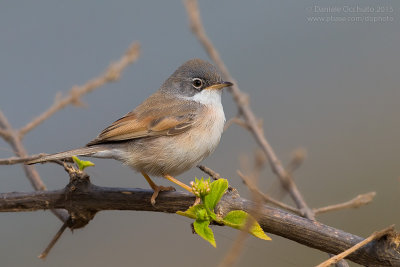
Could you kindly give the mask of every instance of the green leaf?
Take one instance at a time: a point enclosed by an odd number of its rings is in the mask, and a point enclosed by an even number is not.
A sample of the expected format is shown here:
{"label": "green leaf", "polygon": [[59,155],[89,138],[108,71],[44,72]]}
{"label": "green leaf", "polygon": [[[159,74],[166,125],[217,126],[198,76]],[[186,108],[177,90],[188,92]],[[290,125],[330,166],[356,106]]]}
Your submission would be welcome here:
{"label": "green leaf", "polygon": [[[239,229],[243,229],[246,223],[249,218],[252,218],[249,214],[243,211],[239,210],[229,212],[223,219],[224,224],[233,228]],[[249,232],[250,233],[255,236],[261,239],[266,240],[271,240],[264,232],[261,227],[255,219],[254,222],[252,226],[250,227]]]}
{"label": "green leaf", "polygon": [[220,200],[223,195],[228,188],[228,181],[225,179],[219,179],[211,183],[211,189],[209,194],[205,196],[205,203],[204,203],[209,210],[214,211],[214,209],[217,204]]}
{"label": "green leaf", "polygon": [[265,234],[265,233],[257,221],[254,221],[254,223],[250,229],[250,233],[254,236],[264,240],[271,240],[271,238]]}
{"label": "green leaf", "polygon": [[197,219],[199,214],[200,214],[201,217],[202,211],[204,211],[206,212],[204,204],[197,204],[199,205],[192,206],[187,210],[183,212],[181,211],[177,211],[176,213],[180,215],[188,217],[193,219]]}
{"label": "green leaf", "polygon": [[90,161],[87,161],[81,160],[77,157],[76,156],[72,156],[73,161],[75,162],[79,169],[79,170],[83,170],[87,167],[91,166],[95,166],[95,164]]}
{"label": "green leaf", "polygon": [[212,245],[215,247],[216,247],[216,243],[214,237],[214,235],[212,231],[209,227],[209,225],[210,221],[206,220],[195,220],[193,224],[195,232],[200,236],[207,241]]}
{"label": "green leaf", "polygon": [[239,210],[229,212],[223,219],[223,222],[224,224],[233,228],[240,229],[242,229],[247,221],[248,215],[246,212]]}

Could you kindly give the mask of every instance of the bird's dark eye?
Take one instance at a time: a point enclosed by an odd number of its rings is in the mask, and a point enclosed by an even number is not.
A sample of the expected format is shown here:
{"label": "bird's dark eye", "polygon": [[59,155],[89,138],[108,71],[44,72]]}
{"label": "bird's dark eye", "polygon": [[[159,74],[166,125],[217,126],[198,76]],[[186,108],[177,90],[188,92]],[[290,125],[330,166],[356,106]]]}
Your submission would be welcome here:
{"label": "bird's dark eye", "polygon": [[198,78],[194,78],[192,81],[192,83],[193,87],[199,90],[203,86],[203,82],[202,80]]}

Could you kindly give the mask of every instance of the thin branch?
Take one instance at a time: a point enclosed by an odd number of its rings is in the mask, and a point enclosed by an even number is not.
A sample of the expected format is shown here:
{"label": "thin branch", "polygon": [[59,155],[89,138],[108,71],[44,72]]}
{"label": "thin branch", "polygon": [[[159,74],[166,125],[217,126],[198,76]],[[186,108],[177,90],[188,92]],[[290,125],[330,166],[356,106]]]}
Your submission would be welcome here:
{"label": "thin branch", "polygon": [[32,155],[27,157],[12,157],[4,159],[0,159],[0,165],[11,165],[23,163],[27,161],[35,160],[47,155],[49,155],[45,153],[41,153],[41,154]]}
{"label": "thin branch", "polygon": [[9,132],[5,130],[1,129],[0,130],[0,137],[1,137],[6,140],[8,140],[10,136]]}
{"label": "thin branch", "polygon": [[217,180],[221,178],[220,174],[216,172],[204,165],[197,165],[197,167],[205,173],[209,175],[215,180]]}
{"label": "thin branch", "polygon": [[[100,187],[94,185],[90,185],[71,191],[71,188],[54,191],[46,191],[27,193],[0,193],[0,212],[27,211],[62,208],[69,210],[90,211],[115,210],[137,210],[174,213],[179,210],[185,210],[192,205],[195,198],[191,193],[179,191],[160,193],[155,207],[149,202],[154,191],[141,189]],[[257,215],[259,224],[268,233],[275,234],[313,248],[330,253],[338,254],[360,242],[364,239],[340,230],[266,205],[262,205]],[[377,239],[348,256],[350,260],[363,265],[388,266],[400,266],[400,252],[395,243],[396,239]],[[256,203],[242,198],[236,192],[232,191],[225,194],[216,208],[216,214],[222,216],[233,210],[243,210],[250,213]]]}
{"label": "thin branch", "polygon": [[13,130],[10,124],[4,114],[0,111],[0,128],[3,132],[8,134],[9,136]]}
{"label": "thin branch", "polygon": [[85,84],[81,86],[75,86],[70,90],[68,95],[61,99],[58,96],[51,107],[19,130],[20,135],[23,136],[30,131],[39,125],[58,111],[62,109],[71,104],[76,105],[82,104],[80,98],[84,95],[91,92],[107,83],[115,81],[119,79],[121,75],[123,70],[130,64],[137,60],[139,53],[140,48],[138,43],[134,42],[128,49],[122,57],[116,62],[111,64],[105,72],[96,78],[89,81]]}
{"label": "thin branch", "polygon": [[46,248],[38,257],[38,258],[43,259],[45,259],[51,250],[59,239],[71,222],[71,218],[69,217],[63,224],[52,239]]}
{"label": "thin branch", "polygon": [[345,209],[354,208],[358,208],[371,202],[375,196],[377,192],[370,192],[365,194],[361,194],[350,200],[346,202],[338,204],[330,205],[325,207],[314,209],[314,214],[319,214],[334,211]]}
{"label": "thin branch", "polygon": [[327,260],[316,266],[317,267],[327,267],[338,262],[356,251],[367,244],[376,239],[379,239],[386,235],[388,235],[394,232],[394,225],[392,225],[380,231],[375,232],[372,234],[367,238],[345,251]]}
{"label": "thin branch", "polygon": [[246,176],[238,170],[237,173],[238,174],[249,189],[251,191],[260,196],[266,203],[270,203],[276,206],[292,212],[296,214],[301,215],[301,213],[298,209],[279,201],[273,198],[262,192],[255,186],[252,183],[247,176]]}
{"label": "thin branch", "polygon": [[[0,110],[0,126],[2,128],[10,133],[10,137],[7,141],[13,149],[15,154],[22,158],[29,156],[25,149],[23,145],[20,137],[16,131],[12,128],[4,114]],[[25,173],[32,185],[35,190],[46,190],[46,187],[35,168],[33,166],[23,165],[23,170],[24,168]]]}

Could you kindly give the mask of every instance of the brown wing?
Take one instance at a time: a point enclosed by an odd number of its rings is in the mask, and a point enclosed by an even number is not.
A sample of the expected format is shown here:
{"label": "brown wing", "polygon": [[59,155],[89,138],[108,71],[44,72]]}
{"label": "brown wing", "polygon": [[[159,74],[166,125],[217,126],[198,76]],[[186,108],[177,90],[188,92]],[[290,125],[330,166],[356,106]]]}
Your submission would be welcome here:
{"label": "brown wing", "polygon": [[134,110],[112,124],[101,132],[97,138],[87,144],[88,146],[103,143],[128,140],[147,137],[174,135],[182,133],[191,128],[195,121],[197,111],[200,107],[199,105],[190,101],[182,101],[158,92],[151,96]]}

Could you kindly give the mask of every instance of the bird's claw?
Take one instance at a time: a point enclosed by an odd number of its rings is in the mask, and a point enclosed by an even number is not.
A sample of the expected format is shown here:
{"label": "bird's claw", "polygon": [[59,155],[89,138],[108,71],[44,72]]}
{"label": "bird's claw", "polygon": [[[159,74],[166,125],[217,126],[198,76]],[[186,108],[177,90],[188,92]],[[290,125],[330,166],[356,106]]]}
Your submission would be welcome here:
{"label": "bird's claw", "polygon": [[159,192],[166,191],[175,191],[175,188],[171,186],[166,187],[164,186],[158,186],[154,188],[153,187],[154,192],[151,198],[151,203],[154,207],[156,203],[156,198],[158,197],[159,193]]}

